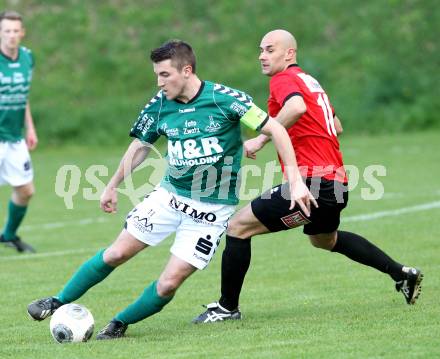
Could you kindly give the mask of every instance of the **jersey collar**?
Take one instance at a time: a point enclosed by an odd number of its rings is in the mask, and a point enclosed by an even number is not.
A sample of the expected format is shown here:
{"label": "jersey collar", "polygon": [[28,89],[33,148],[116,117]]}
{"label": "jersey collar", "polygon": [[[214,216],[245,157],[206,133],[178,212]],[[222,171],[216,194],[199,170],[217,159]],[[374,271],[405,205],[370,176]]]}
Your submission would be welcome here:
{"label": "jersey collar", "polygon": [[299,67],[299,65],[295,63],[296,64],[292,64],[288,65],[287,69],[288,68],[295,67]]}
{"label": "jersey collar", "polygon": [[187,102],[186,103],[182,101],[176,99],[173,101],[175,101],[182,104],[189,104],[193,102],[199,97],[203,90],[205,85],[205,81],[202,80],[201,83],[200,87],[198,91],[194,97],[192,98]]}
{"label": "jersey collar", "polygon": [[7,55],[0,49],[0,54],[9,61],[13,62],[17,62],[19,60],[20,54],[20,49],[18,49],[17,58],[15,59],[12,58]]}

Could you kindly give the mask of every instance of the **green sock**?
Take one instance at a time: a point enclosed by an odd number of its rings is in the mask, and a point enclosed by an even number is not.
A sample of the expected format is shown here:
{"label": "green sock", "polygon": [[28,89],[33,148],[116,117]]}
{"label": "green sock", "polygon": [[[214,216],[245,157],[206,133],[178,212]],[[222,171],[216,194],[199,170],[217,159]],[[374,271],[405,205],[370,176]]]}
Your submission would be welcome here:
{"label": "green sock", "polygon": [[20,206],[14,203],[10,199],[8,207],[8,218],[5,226],[3,230],[3,235],[6,241],[13,240],[16,236],[16,232],[18,228],[24,217],[27,210],[27,206]]}
{"label": "green sock", "polygon": [[116,315],[114,319],[122,322],[126,324],[133,324],[161,311],[164,306],[172,300],[173,296],[166,297],[162,297],[158,295],[157,290],[157,281],[153,281],[144,291],[140,297],[121,312]]}
{"label": "green sock", "polygon": [[57,298],[63,303],[69,303],[79,298],[89,289],[107,277],[114,269],[114,268],[104,262],[103,257],[104,249],[97,252],[95,256],[83,263],[77,271],[66,284],[60,293],[55,296]]}

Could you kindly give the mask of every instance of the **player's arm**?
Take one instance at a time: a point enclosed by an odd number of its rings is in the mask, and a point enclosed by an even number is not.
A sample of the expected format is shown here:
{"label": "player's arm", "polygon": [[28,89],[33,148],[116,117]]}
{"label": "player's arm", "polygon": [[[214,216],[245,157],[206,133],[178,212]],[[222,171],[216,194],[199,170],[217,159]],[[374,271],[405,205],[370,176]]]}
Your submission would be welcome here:
{"label": "player's arm", "polygon": [[112,213],[116,212],[117,198],[117,188],[123,180],[127,177],[143,162],[150,152],[151,146],[160,136],[157,130],[157,124],[156,120],[157,110],[156,106],[161,107],[159,94],[146,104],[144,108],[140,113],[138,117],[130,131],[130,136],[135,138],[129,146],[122,159],[116,171],[110,180],[101,196],[100,203],[101,209],[108,213]]}
{"label": "player's arm", "polygon": [[[274,119],[281,124],[284,128],[288,129],[306,112],[307,108],[303,99],[301,95],[296,95],[291,97],[287,100],[282,108]],[[245,152],[247,157],[255,159],[255,153],[261,149],[266,143],[270,141],[270,137],[269,137],[264,134],[260,134],[260,135],[256,137],[245,142]]]}
{"label": "player's arm", "polygon": [[343,128],[340,120],[335,114],[333,118],[334,119],[334,123],[336,131],[336,132],[338,135],[342,133],[343,132]]}
{"label": "player's arm", "polygon": [[291,97],[286,101],[281,109],[275,119],[287,129],[291,127],[307,110],[307,108],[302,96],[296,95]]}
{"label": "player's arm", "polygon": [[33,120],[29,101],[28,100],[26,105],[25,112],[25,131],[26,129],[25,139],[29,150],[34,150],[36,147],[38,143],[38,139],[36,131]]}
{"label": "player's arm", "polygon": [[297,203],[308,217],[309,216],[311,204],[317,207],[316,201],[304,183],[301,176],[296,160],[295,153],[286,129],[279,123],[270,117],[260,130],[262,134],[271,138],[274,144],[276,149],[285,165],[285,175],[289,183],[291,199],[291,210]]}
{"label": "player's arm", "polygon": [[310,205],[311,203],[317,207],[317,203],[302,180],[297,164],[294,150],[287,132],[285,128],[278,122],[271,118],[253,103],[245,115],[241,117],[241,121],[251,128],[260,131],[263,135],[272,139],[276,148],[282,159],[285,165],[285,174],[289,183],[291,202],[291,209],[295,206],[295,202],[299,205],[306,215],[310,216]]}
{"label": "player's arm", "polygon": [[110,180],[101,196],[100,205],[102,210],[108,213],[115,213],[117,209],[117,188],[122,181],[134,171],[134,169],[142,163],[148,155],[150,151],[150,146],[149,146],[138,139],[134,139],[125,153],[116,171]]}

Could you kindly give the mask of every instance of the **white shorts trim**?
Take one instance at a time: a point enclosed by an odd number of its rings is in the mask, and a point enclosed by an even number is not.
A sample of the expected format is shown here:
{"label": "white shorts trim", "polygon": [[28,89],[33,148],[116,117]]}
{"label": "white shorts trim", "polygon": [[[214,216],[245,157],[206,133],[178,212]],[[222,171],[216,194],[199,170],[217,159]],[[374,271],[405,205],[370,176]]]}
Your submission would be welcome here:
{"label": "white shorts trim", "polygon": [[33,170],[30,155],[26,144],[24,140],[21,140],[17,142],[4,142],[0,141],[0,185],[8,184],[14,187],[25,185],[33,181]]}
{"label": "white shorts trim", "polygon": [[170,251],[174,255],[199,269],[204,269],[210,262],[220,242],[220,238],[226,230],[229,218],[235,210],[235,206],[229,205],[202,202],[172,193],[161,187],[157,187],[140,203],[128,214],[125,227],[129,233],[139,240],[151,246],[157,245],[172,233],[176,233],[175,239]]}

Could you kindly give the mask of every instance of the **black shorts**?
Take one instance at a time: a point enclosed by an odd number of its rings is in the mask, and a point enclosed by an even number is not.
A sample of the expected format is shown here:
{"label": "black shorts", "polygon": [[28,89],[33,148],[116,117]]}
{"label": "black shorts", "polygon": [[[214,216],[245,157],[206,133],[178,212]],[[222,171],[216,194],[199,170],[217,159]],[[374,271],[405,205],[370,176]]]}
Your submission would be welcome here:
{"label": "black shorts", "polygon": [[348,190],[347,185],[336,181],[332,181],[321,178],[307,178],[306,184],[317,201],[319,206],[317,209],[311,204],[311,214],[308,218],[303,212],[297,204],[291,211],[289,208],[291,204],[288,183],[276,186],[255,199],[251,203],[252,210],[257,219],[272,232],[292,229],[304,225],[303,232],[309,235],[324,233],[330,233],[336,230],[340,223],[340,213],[346,207],[348,200]]}

